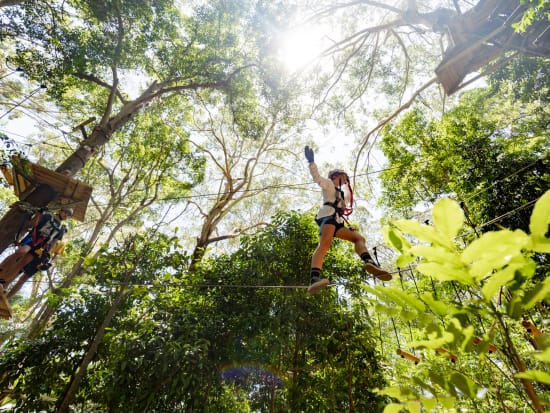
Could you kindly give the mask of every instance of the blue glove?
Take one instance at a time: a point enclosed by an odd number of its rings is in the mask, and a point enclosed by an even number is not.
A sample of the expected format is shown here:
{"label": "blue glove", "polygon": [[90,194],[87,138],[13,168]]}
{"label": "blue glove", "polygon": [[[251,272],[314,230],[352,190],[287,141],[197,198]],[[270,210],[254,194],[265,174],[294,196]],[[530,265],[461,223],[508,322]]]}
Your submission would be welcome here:
{"label": "blue glove", "polygon": [[305,151],[305,156],[307,160],[309,163],[313,163],[314,161],[314,154],[313,150],[308,146],[305,146],[304,153]]}

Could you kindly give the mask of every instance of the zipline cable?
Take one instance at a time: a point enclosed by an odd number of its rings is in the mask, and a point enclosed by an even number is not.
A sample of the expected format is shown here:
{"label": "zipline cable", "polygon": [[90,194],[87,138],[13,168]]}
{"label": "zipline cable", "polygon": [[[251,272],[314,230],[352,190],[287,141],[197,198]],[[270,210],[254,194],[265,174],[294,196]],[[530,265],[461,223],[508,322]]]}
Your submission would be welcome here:
{"label": "zipline cable", "polygon": [[43,85],[41,85],[33,91],[23,99],[10,108],[10,109],[0,116],[0,120],[1,119],[3,118],[26,101],[41,90],[47,88]]}
{"label": "zipline cable", "polygon": [[533,166],[537,164],[538,162],[543,161],[547,158],[548,158],[548,154],[545,154],[536,160],[506,176],[503,178],[497,180],[487,187],[480,190],[471,195],[467,198],[466,197],[465,201],[468,201],[472,199],[478,195],[488,190],[493,187],[497,184],[516,175]]}

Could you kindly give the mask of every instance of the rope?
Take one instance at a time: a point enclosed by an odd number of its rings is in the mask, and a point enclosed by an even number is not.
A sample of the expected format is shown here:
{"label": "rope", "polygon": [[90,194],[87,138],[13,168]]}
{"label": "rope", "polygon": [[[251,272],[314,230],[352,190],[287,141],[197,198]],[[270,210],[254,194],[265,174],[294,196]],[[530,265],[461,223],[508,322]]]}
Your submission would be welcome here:
{"label": "rope", "polygon": [[[168,283],[163,283],[157,287],[175,286],[183,288],[221,288],[244,289],[306,289],[310,287],[307,285],[249,285],[245,284],[241,285],[237,284],[182,284],[175,282]],[[156,287],[152,284],[130,284],[130,286],[149,287]],[[330,284],[326,288],[331,287],[342,286],[346,284]],[[38,281],[38,283],[49,283],[46,281]],[[24,282],[36,282],[31,279]]]}
{"label": "rope", "polygon": [[540,197],[528,202],[518,207],[513,210],[507,212],[498,217],[484,223],[477,227],[477,229],[479,229],[492,224],[499,221],[508,216],[537,202],[540,198]]}
{"label": "rope", "polygon": [[482,193],[488,190],[500,182],[512,177],[520,173],[536,164],[540,161],[541,161],[545,160],[548,156],[549,155],[545,155],[540,158],[539,158],[535,161],[517,170],[509,175],[494,182],[489,186],[476,192],[464,200],[468,201],[472,199],[481,193]]}
{"label": "rope", "polygon": [[398,347],[398,348],[402,348],[401,347],[398,334],[394,320],[394,318],[390,316],[390,319],[392,323],[394,332],[395,334]]}
{"label": "rope", "polygon": [[[240,288],[245,289],[306,289],[310,286],[298,285],[249,285],[227,284],[183,284],[171,283],[170,285],[181,287],[190,288],[196,287],[197,288],[232,288],[236,289]],[[330,284],[326,287],[336,286],[336,284]]]}

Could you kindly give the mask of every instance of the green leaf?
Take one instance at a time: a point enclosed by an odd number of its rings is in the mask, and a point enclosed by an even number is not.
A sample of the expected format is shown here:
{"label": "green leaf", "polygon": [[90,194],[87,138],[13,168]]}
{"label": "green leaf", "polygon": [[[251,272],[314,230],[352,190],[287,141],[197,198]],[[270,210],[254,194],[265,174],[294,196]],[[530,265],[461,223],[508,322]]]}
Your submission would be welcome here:
{"label": "green leaf", "polygon": [[515,296],[514,295],[511,299],[505,302],[505,306],[507,314],[511,318],[516,320],[520,319],[524,312],[524,310],[522,304],[521,297]]}
{"label": "green leaf", "polygon": [[397,316],[399,313],[399,309],[394,306],[386,306],[379,303],[378,302],[375,306],[375,310],[377,313],[381,313],[385,314],[389,316]]}
{"label": "green leaf", "polygon": [[447,332],[443,332],[441,336],[435,333],[428,334],[428,340],[416,341],[411,342],[410,346],[417,348],[425,348],[436,349],[440,347],[444,347],[445,345],[454,341],[455,337],[452,333]]}
{"label": "green leaf", "polygon": [[423,397],[423,395],[420,399],[422,403],[422,404],[425,408],[426,411],[429,412],[437,408],[437,399],[433,398]]}
{"label": "green leaf", "polygon": [[437,394],[437,390],[430,384],[429,384],[422,380],[416,375],[412,376],[411,377],[411,381],[412,379],[413,383],[420,387],[424,390],[424,394],[427,392],[432,393],[430,394],[435,395]]}
{"label": "green leaf", "polygon": [[455,397],[440,397],[439,400],[442,405],[447,409],[449,410],[454,408],[455,407],[456,399]]}
{"label": "green leaf", "polygon": [[486,283],[482,288],[482,292],[487,301],[490,301],[494,295],[499,291],[500,287],[505,285],[509,282],[513,280],[516,271],[523,266],[520,264],[514,264],[516,265],[511,265],[491,275],[489,279]]}
{"label": "green leaf", "polygon": [[410,294],[406,293],[400,289],[391,287],[376,287],[364,286],[365,290],[370,292],[378,297],[392,308],[398,307],[405,308],[408,306],[411,307],[419,312],[425,312],[425,307],[424,303],[417,298]]}
{"label": "green leaf", "polygon": [[411,413],[420,413],[421,411],[421,405],[419,401],[417,400],[411,400],[406,403],[406,407],[409,411]]}
{"label": "green leaf", "polygon": [[550,347],[548,348],[546,348],[543,352],[539,353],[536,353],[534,356],[535,359],[548,363],[550,363]]}
{"label": "green leaf", "polygon": [[546,277],[543,282],[538,283],[529,291],[525,294],[522,300],[522,307],[526,310],[530,309],[537,304],[545,299],[550,298],[550,277]]}
{"label": "green leaf", "polygon": [[420,272],[435,279],[442,281],[457,281],[464,284],[468,284],[472,285],[475,284],[475,279],[469,275],[467,271],[464,271],[453,267],[438,263],[432,262],[418,264],[417,269]]}
{"label": "green leaf", "polygon": [[477,389],[475,383],[471,379],[460,373],[456,372],[451,375],[450,380],[453,385],[463,394],[471,399],[476,399]]}
{"label": "green leaf", "polygon": [[432,227],[428,225],[422,224],[416,221],[412,220],[397,220],[393,222],[395,226],[404,232],[410,234],[414,236],[420,240],[430,242],[437,245],[450,249],[454,248],[453,243]]}
{"label": "green leaf", "polygon": [[468,343],[472,342],[475,332],[474,327],[470,325],[470,326],[461,329],[461,331],[464,336],[463,342],[461,347],[464,352],[466,348]]}
{"label": "green leaf", "polygon": [[550,219],[550,189],[536,202],[531,216],[529,229],[530,229],[533,245],[533,250],[544,253],[550,253],[550,238],[546,235],[549,231]]}
{"label": "green leaf", "polygon": [[432,213],[435,228],[440,232],[448,239],[452,241],[456,236],[462,227],[464,220],[464,214],[458,203],[450,199],[447,198],[443,199],[439,199],[435,204]]}
{"label": "green leaf", "polygon": [[390,226],[384,226],[383,231],[384,237],[387,244],[393,246],[394,248],[402,253],[410,248],[410,244],[408,240],[402,235],[400,231]]}
{"label": "green leaf", "polygon": [[381,395],[386,395],[395,399],[402,401],[408,400],[415,397],[415,393],[411,389],[410,387],[402,387],[392,386],[390,387],[386,387],[382,389],[375,389],[375,392]]}
{"label": "green leaf", "polygon": [[474,276],[477,280],[481,280],[491,274],[494,270],[502,268],[506,265],[513,261],[517,262],[521,260],[526,261],[521,251],[530,245],[530,237],[521,230],[512,231],[508,230],[501,230],[503,231],[489,232],[484,234],[473,242],[462,252],[461,257],[463,262],[470,265],[470,274]]}
{"label": "green leaf", "polygon": [[431,310],[435,313],[440,316],[445,316],[451,313],[454,308],[446,303],[435,299],[432,293],[425,293],[421,295],[421,298]]}
{"label": "green leaf", "polygon": [[383,411],[383,413],[398,413],[402,411],[404,406],[400,404],[393,403],[389,403],[391,404],[386,405]]}
{"label": "green leaf", "polygon": [[447,382],[443,376],[434,372],[430,372],[429,375],[431,382],[440,386],[441,388],[445,389],[449,386],[447,386]]}
{"label": "green leaf", "polygon": [[536,381],[547,384],[550,384],[550,374],[546,372],[537,370],[532,370],[528,371],[516,374],[515,377],[522,379],[524,379]]}
{"label": "green leaf", "polygon": [[417,256],[422,257],[428,260],[440,263],[450,267],[455,267],[458,269],[466,268],[465,267],[458,254],[451,252],[447,249],[441,247],[435,246],[417,245],[410,249],[411,253]]}
{"label": "green leaf", "polygon": [[400,314],[400,318],[405,322],[411,321],[417,318],[418,314],[416,311],[406,310],[408,309],[402,309],[401,313]]}
{"label": "green leaf", "polygon": [[401,254],[396,261],[396,265],[401,268],[405,267],[416,259],[414,255],[409,252],[406,253],[402,254]]}

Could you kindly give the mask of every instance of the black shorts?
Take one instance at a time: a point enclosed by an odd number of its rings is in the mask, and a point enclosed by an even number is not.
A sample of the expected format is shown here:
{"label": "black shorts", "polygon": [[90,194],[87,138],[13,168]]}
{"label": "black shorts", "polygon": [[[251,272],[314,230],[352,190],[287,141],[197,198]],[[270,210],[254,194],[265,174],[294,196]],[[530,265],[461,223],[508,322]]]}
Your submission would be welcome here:
{"label": "black shorts", "polygon": [[323,228],[325,224],[335,225],[334,236],[337,232],[337,231],[345,226],[343,222],[341,223],[337,222],[335,216],[328,216],[321,218],[317,219],[317,217],[315,220],[320,229],[320,234],[322,234]]}
{"label": "black shorts", "polygon": [[33,275],[37,272],[39,272],[38,267],[41,263],[41,262],[40,258],[36,258],[28,264],[23,268],[24,273],[28,275],[29,277]]}

